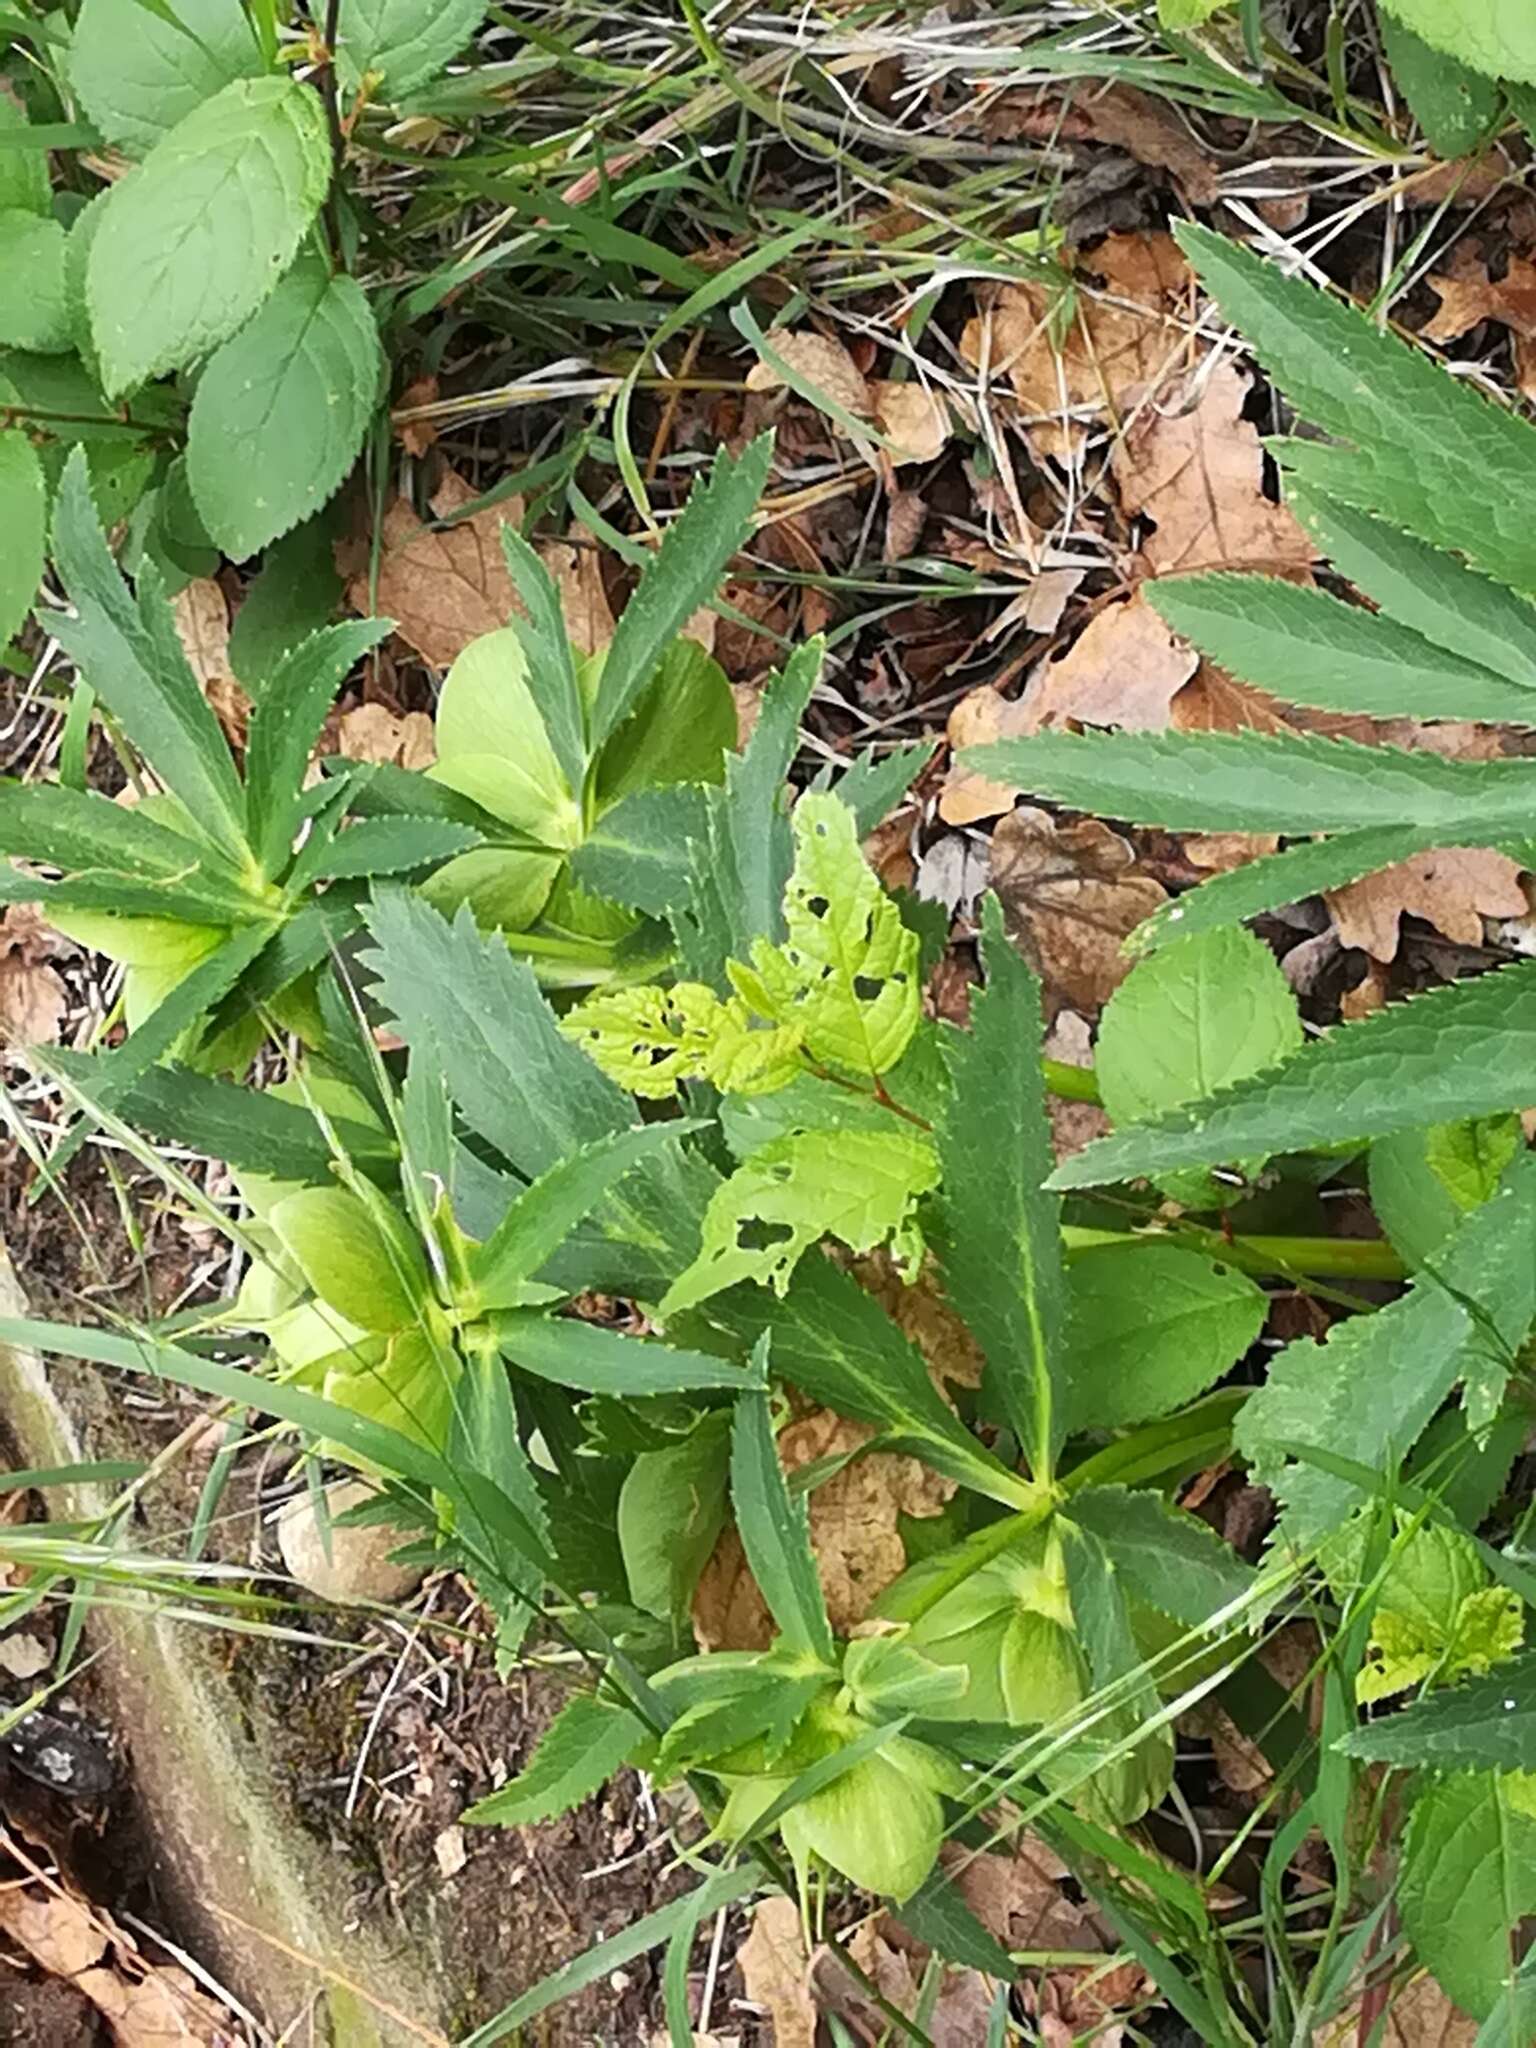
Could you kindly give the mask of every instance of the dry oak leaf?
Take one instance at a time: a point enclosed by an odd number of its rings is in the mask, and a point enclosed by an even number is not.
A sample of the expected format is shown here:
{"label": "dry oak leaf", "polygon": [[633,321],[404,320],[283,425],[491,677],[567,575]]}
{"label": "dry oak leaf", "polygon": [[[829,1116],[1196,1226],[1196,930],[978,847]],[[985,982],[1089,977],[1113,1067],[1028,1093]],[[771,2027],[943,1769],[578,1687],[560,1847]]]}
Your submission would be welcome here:
{"label": "dry oak leaf", "polygon": [[1263,452],[1258,429],[1241,415],[1252,380],[1227,358],[1187,381],[1181,400],[1143,413],[1113,447],[1111,465],[1124,513],[1152,518],[1157,528],[1143,539],[1142,555],[1158,574],[1227,567],[1297,576],[1316,558],[1315,546],[1286,507],[1272,502],[1263,492]]}
{"label": "dry oak leaf", "polygon": [[[843,343],[810,330],[775,332],[767,337],[768,345],[787,367],[846,412],[858,418],[870,418],[874,409],[870,387]],[[765,392],[786,388],[786,380],[778,369],[764,357],[753,365],[744,380],[748,391]]]}
{"label": "dry oak leaf", "polygon": [[[981,685],[956,702],[947,720],[947,740],[954,758],[962,749],[1022,735],[1034,729],[1022,700],[1003,698],[992,685]],[[962,825],[998,815],[1009,809],[1021,791],[1016,785],[998,782],[963,766],[952,757],[938,801],[939,816],[950,825]]]}
{"label": "dry oak leaf", "polygon": [[225,594],[215,579],[197,578],[184,585],[171,601],[177,634],[193,672],[228,738],[239,748],[245,744],[251,708],[250,698],[236,681],[229,651],[231,624]]}
{"label": "dry oak leaf", "polygon": [[79,1978],[106,1954],[110,1938],[107,1930],[84,1903],[60,1892],[47,1892],[0,1886],[0,1928],[50,1974],[71,1980]]}
{"label": "dry oak leaf", "polygon": [[0,1048],[57,1044],[68,1007],[67,989],[51,962],[74,957],[80,949],[46,924],[36,904],[12,904],[0,916]]}
{"label": "dry oak leaf", "polygon": [[1066,654],[1037,668],[1023,698],[1024,731],[1033,732],[1071,719],[1098,726],[1116,726],[1135,731],[1160,731],[1168,728],[1173,698],[1196,673],[1200,660],[1190,645],[1174,636],[1138,590],[1128,601],[1106,607],[1094,616]]}
{"label": "dry oak leaf", "polygon": [[1449,273],[1433,274],[1427,280],[1440,298],[1440,307],[1420,331],[1424,338],[1435,341],[1457,340],[1483,321],[1491,319],[1526,337],[1536,335],[1536,262],[1522,255],[1511,256],[1504,277],[1497,281],[1490,278],[1486,260],[1469,253],[1465,261],[1454,263]]}
{"label": "dry oak leaf", "polygon": [[1400,938],[1400,919],[1406,914],[1422,918],[1455,943],[1474,946],[1483,943],[1483,917],[1524,916],[1529,908],[1520,878],[1524,871],[1514,859],[1489,849],[1454,848],[1426,851],[1324,895],[1340,942],[1363,950],[1384,964],[1396,959]]}
{"label": "dry oak leaf", "polygon": [[940,396],[917,381],[876,380],[867,386],[876,422],[894,445],[886,451],[892,466],[899,467],[934,461],[948,443],[952,429],[948,410]]}
{"label": "dry oak leaf", "polygon": [[342,713],[335,719],[335,742],[338,753],[349,760],[388,764],[414,770],[426,769],[435,761],[435,729],[427,713],[411,712],[398,717],[381,704],[370,702]]}
{"label": "dry oak leaf", "polygon": [[1167,899],[1167,891],[1153,878],[1137,871],[1134,848],[1100,820],[1086,818],[1064,828],[1038,807],[1021,807],[1000,819],[992,840],[992,884],[1003,903],[1007,933],[1042,979],[1053,1011],[1063,1006],[1087,1013],[1102,1007],[1132,965],[1121,949],[1127,935]]}
{"label": "dry oak leaf", "polygon": [[1038,454],[1069,457],[1083,443],[1084,423],[1126,416],[1183,361],[1189,344],[1170,315],[1191,289],[1190,271],[1170,236],[1110,235],[1084,264],[1104,281],[1100,292],[1080,288],[1059,346],[1052,329],[1061,294],[1044,284],[1028,281],[1001,287],[987,308],[968,322],[959,341],[962,358],[989,378],[1007,377],[1032,423],[1027,436]]}
{"label": "dry oak leaf", "polygon": [[1120,150],[1144,165],[1170,174],[1194,205],[1212,205],[1219,195],[1219,165],[1207,154],[1169,104],[1134,86],[1113,84],[1098,92],[1080,95],[1064,108],[1056,94],[1043,99],[1036,92],[1005,93],[992,103],[981,120],[982,132],[991,139],[1037,138],[1053,146],[1091,140]]}
{"label": "dry oak leaf", "polygon": [[[907,1566],[899,1525],[901,1516],[927,1517],[940,1513],[956,1485],[911,1457],[878,1452],[852,1459],[809,1495],[810,1538],[833,1631],[842,1635],[867,1617],[876,1600]],[[725,1529],[701,1574],[691,1609],[694,1630],[703,1649],[766,1649],[776,1633],[734,1528]],[[876,1432],[827,1410],[816,1410],[787,1425],[778,1438],[779,1457],[787,1474],[818,1460],[854,1452]]]}
{"label": "dry oak leaf", "polygon": [[809,1962],[804,1950],[798,1905],[785,1895],[765,1898],[755,1907],[748,1936],[736,1956],[748,2002],[765,2010],[772,2024],[774,2048],[814,2048],[818,2012],[809,1988]]}
{"label": "dry oak leaf", "polygon": [[[471,640],[505,625],[518,607],[499,538],[503,522],[516,526],[521,517],[521,502],[511,498],[441,530],[428,529],[404,498],[397,498],[385,513],[381,531],[376,600],[371,597],[367,553],[353,548],[342,566],[348,576],[347,599],[359,614],[375,613],[394,619],[396,631],[433,667],[444,671]],[[430,505],[439,519],[449,518],[481,494],[452,471],[446,471]]]}

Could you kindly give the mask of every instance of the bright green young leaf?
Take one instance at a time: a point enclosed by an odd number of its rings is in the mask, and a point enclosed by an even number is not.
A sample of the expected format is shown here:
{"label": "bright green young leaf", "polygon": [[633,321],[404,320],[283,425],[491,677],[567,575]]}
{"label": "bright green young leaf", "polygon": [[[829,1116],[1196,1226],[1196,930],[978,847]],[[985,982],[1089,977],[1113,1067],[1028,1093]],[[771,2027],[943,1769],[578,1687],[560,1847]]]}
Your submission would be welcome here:
{"label": "bright green young leaf", "polygon": [[551,744],[529,680],[527,659],[518,630],[508,627],[478,637],[458,656],[442,686],[436,721],[437,761],[429,773],[432,778],[472,799],[509,826],[545,847],[574,846],[583,832],[580,811]]}
{"label": "bright green young leaf", "polygon": [[621,1487],[617,1525],[632,1600],[639,1609],[662,1618],[680,1620],[687,1612],[700,1571],[713,1550],[725,1519],[728,1463],[728,1416],[719,1413],[709,1416],[678,1445],[637,1456]]}
{"label": "bright green young leaf", "polygon": [[432,78],[459,54],[485,15],[477,0],[344,0],[339,19],[337,66],[349,89],[356,90],[365,76],[373,75],[378,82],[371,98],[395,100]]}
{"label": "bright green young leaf", "polygon": [[489,932],[521,933],[536,922],[549,902],[562,865],[560,855],[484,844],[454,857],[419,884],[421,898],[449,918],[462,906],[468,906],[478,926]]}
{"label": "bright green young leaf", "polygon": [[1231,0],[1158,0],[1158,19],[1164,30],[1180,34],[1199,27],[1225,6],[1231,4]]}
{"label": "bright green young leaf", "polygon": [[1536,47],[1529,10],[1522,0],[1387,0],[1392,12],[1430,46],[1492,77],[1536,83]]}
{"label": "bright green young leaf", "polygon": [[1277,1068],[1231,1086],[1207,1101],[1094,1143],[1058,1168],[1050,1184],[1059,1188],[1083,1187],[1257,1154],[1378,1136],[1410,1126],[1492,1115],[1536,1102],[1536,963],[1525,962],[1399,1003],[1302,1049]]}
{"label": "bright green young leaf", "polygon": [[612,1079],[633,1094],[655,1100],[673,1099],[684,1080],[706,1080],[730,1094],[753,1094],[775,1090],[802,1071],[799,1030],[793,1025],[755,1029],[745,1003],[736,996],[724,1003],[703,983],[679,982],[666,989],[648,984],[602,990],[575,1007],[562,1021],[561,1028]]}
{"label": "bright green young leaf", "polygon": [[1481,1678],[1423,1700],[1403,1711],[1362,1726],[1346,1737],[1340,1746],[1353,1757],[1394,1766],[1452,1770],[1536,1770],[1536,1652],[1527,1651],[1521,1658]]}
{"label": "bright green young leaf", "polygon": [[0,344],[46,354],[62,353],[73,347],[64,277],[65,230],[53,219],[13,205],[0,211],[0,273],[5,277],[5,292],[0,304]]}
{"label": "bright green young leaf", "polygon": [[364,1329],[391,1333],[412,1322],[429,1291],[426,1265],[418,1244],[401,1225],[387,1234],[362,1200],[347,1189],[322,1187],[302,1190],[275,1204],[267,1220],[319,1299]]}
{"label": "bright green young leaf", "polygon": [[985,989],[973,999],[970,1031],[945,1035],[944,1053],[951,1087],[936,1138],[943,1175],[941,1256],[948,1294],[983,1348],[987,1387],[996,1410],[1007,1417],[1039,1476],[1048,1475],[1067,1428],[1058,1379],[1064,1370],[1067,1314],[1058,1204],[1041,1190],[1052,1159],[1037,1046],[1042,1028],[1038,983],[1005,935],[999,900],[989,892],[983,907]]}
{"label": "bright green young leaf", "polygon": [[1512,682],[1381,614],[1275,577],[1221,573],[1159,580],[1148,589],[1153,608],[1173,630],[1241,679],[1288,701],[1329,711],[1381,718],[1466,719],[1520,723],[1536,722],[1536,689]]}
{"label": "bright green young leaf", "polygon": [[1121,1427],[1168,1414],[1204,1393],[1242,1358],[1262,1330],[1267,1306],[1263,1292],[1245,1274],[1180,1246],[1151,1244],[1096,1249],[1074,1259],[1067,1270],[1072,1335],[1067,1351],[1063,1428],[1073,1430]]}
{"label": "bright green young leaf", "polygon": [[1503,97],[1492,77],[1456,60],[1461,53],[1435,49],[1383,7],[1378,17],[1383,46],[1392,75],[1432,150],[1440,157],[1451,159],[1468,154],[1486,137],[1503,109]]}
{"label": "bright green young leaf", "polygon": [[1199,1628],[1252,1589],[1258,1575],[1198,1517],[1172,1506],[1155,1492],[1117,1487],[1088,1488],[1072,1496],[1066,1511],[1073,1523],[1094,1535],[1104,1546],[1129,1595],[1191,1628]]}
{"label": "bright green young leaf", "polygon": [[[791,1498],[779,1461],[766,1391],[741,1394],[736,1403],[731,1455],[731,1494],[738,1533],[755,1581],[773,1617],[784,1646],[832,1662],[832,1636],[810,1540],[807,1505],[803,1496]],[[766,1371],[767,1340],[756,1347],[755,1362]]]}
{"label": "bright green young leaf", "polygon": [[1480,1676],[1509,1660],[1519,1649],[1524,1637],[1523,1604],[1519,1595],[1503,1587],[1487,1586],[1467,1595],[1448,1630],[1429,1630],[1391,1608],[1375,1615],[1368,1645],[1368,1659],[1356,1678],[1356,1700],[1362,1704],[1372,1703],[1433,1680],[1450,1682],[1469,1674]]}
{"label": "bright green young leaf", "polygon": [[[10,638],[25,621],[43,572],[47,537],[47,487],[38,453],[23,430],[13,428],[0,432],[0,530],[6,537],[0,552],[0,645]],[[9,388],[0,380],[0,404],[4,404]]]}
{"label": "bright green young leaf", "polygon": [[1405,1832],[1396,1896],[1403,1923],[1419,1957],[1457,2006],[1477,2018],[1486,2018],[1498,2003],[1514,1968],[1511,1939],[1522,1917],[1536,1910],[1536,1822],[1513,1806],[1499,1778],[1484,1772],[1427,1781],[1417,1795]]}
{"label": "bright green young leaf", "polygon": [[834,1236],[857,1253],[889,1241],[899,1263],[919,1255],[922,1241],[910,1212],[915,1199],[937,1184],[939,1167],[931,1145],[920,1133],[898,1127],[889,1133],[822,1129],[793,1134],[762,1146],[716,1190],[705,1213],[699,1257],[672,1285],[659,1308],[665,1318],[744,1281],[752,1280],[783,1295],[800,1257],[824,1235]]}
{"label": "bright green young leaf", "polygon": [[[1286,445],[1281,456],[1339,498],[1458,553],[1516,590],[1536,590],[1536,478],[1531,427],[1341,301],[1291,276],[1255,252],[1205,229],[1181,223],[1175,234],[1226,318],[1235,324],[1302,417],[1350,445],[1340,449],[1306,441]],[[1407,0],[1396,9],[1424,39],[1446,47],[1416,15],[1442,8],[1489,23],[1501,7],[1525,21],[1525,0]],[[1476,39],[1470,34],[1454,39],[1461,61],[1476,61]],[[1536,47],[1525,33],[1527,78]]]}
{"label": "bright green young leaf", "polygon": [[68,62],[69,82],[87,113],[106,138],[134,156],[144,155],[183,119],[236,79],[257,77],[265,68],[252,30],[239,0],[83,0],[75,23]]}
{"label": "bright green young leaf", "polygon": [[188,425],[188,479],[207,531],[229,557],[243,561],[319,510],[341,485],[357,456],[379,391],[382,358],[373,316],[361,288],[346,274],[334,274],[320,257],[304,257],[288,272],[253,319],[214,353],[198,382]]}
{"label": "bright green young leaf", "polygon": [[645,1726],[630,1712],[584,1694],[572,1698],[546,1730],[530,1763],[523,1771],[462,1813],[461,1821],[473,1825],[521,1826],[558,1817],[589,1798],[645,1743]]}
{"label": "bright green young leaf", "polygon": [[232,335],[263,303],[290,264],[324,197],[331,177],[331,148],[318,92],[290,78],[266,77],[232,83],[187,115],[109,195],[87,262],[87,296],[91,325],[109,396],[116,396],[148,378],[195,361]]}
{"label": "bright green young leaf", "polygon": [[851,813],[833,796],[808,793],[801,797],[793,816],[795,863],[783,901],[787,938],[782,948],[760,941],[752,948],[753,977],[733,976],[739,991],[770,1020],[799,1029],[813,1058],[849,1073],[876,1078],[892,1068],[909,1046],[920,1016],[919,937],[907,928],[862,855]]}

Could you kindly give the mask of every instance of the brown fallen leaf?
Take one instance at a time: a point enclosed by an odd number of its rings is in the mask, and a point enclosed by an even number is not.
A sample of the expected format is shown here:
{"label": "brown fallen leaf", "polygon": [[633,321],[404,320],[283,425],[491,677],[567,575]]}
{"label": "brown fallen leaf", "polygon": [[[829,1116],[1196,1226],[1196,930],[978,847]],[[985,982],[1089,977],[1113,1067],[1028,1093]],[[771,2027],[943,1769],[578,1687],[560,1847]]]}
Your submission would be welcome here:
{"label": "brown fallen leaf", "polygon": [[587,657],[606,649],[612,638],[616,624],[603,587],[600,555],[592,546],[575,547],[567,542],[545,542],[536,551],[558,587],[567,631],[577,652]]}
{"label": "brown fallen leaf", "polygon": [[942,453],[953,431],[948,410],[939,395],[916,381],[875,380],[867,387],[877,424],[896,446],[886,452],[894,467],[930,462]]}
{"label": "brown fallen leaf", "polygon": [[1269,695],[1238,681],[1212,663],[1202,662],[1190,682],[1178,692],[1170,708],[1170,725],[1177,731],[1229,731],[1251,730],[1278,734],[1290,729],[1281,704]]}
{"label": "brown fallen leaf", "polygon": [[1312,2034],[1312,2048],[1352,2048],[1368,2037],[1374,2048],[1472,2048],[1479,2035],[1478,2023],[1459,2011],[1426,1971],[1392,1994],[1384,2012],[1377,2006],[1364,2018],[1359,2003]]}
{"label": "brown fallen leaf", "polygon": [[896,490],[891,493],[887,501],[884,540],[882,554],[886,562],[904,561],[916,551],[927,520],[928,508],[922,493],[916,490]]}
{"label": "brown fallen leaf", "polygon": [[76,957],[80,949],[45,923],[36,904],[11,904],[0,915],[0,1048],[56,1044],[69,1006],[65,984],[51,963]]}
{"label": "brown fallen leaf", "polygon": [[1011,1949],[1042,1951],[1097,1951],[1105,1946],[1105,1929],[1093,1912],[1070,1895],[1071,1874],[1064,1863],[1036,1836],[1025,1833],[1003,1852],[969,1853],[951,1844],[940,1853],[943,1866],[982,1925],[1002,1944]]}
{"label": "brown fallen leaf", "polygon": [[[338,550],[338,562],[348,576],[347,599],[358,613],[374,612],[394,619],[397,631],[434,669],[445,670],[472,639],[506,624],[516,608],[515,593],[500,544],[502,522],[516,526],[522,515],[521,501],[511,498],[441,530],[428,529],[404,498],[397,498],[385,513],[381,532],[376,603],[370,596],[367,548]],[[450,469],[431,499],[432,511],[443,520],[481,495]]]}
{"label": "brown fallen leaf", "polygon": [[1448,272],[1429,275],[1428,282],[1441,300],[1436,312],[1420,331],[1425,338],[1439,342],[1459,339],[1484,320],[1494,320],[1520,335],[1536,335],[1536,262],[1521,254],[1511,255],[1502,277],[1496,281],[1489,276],[1487,259],[1469,248],[1463,260],[1453,263]]}
{"label": "brown fallen leaf", "polygon": [[766,2011],[772,2026],[774,2048],[814,2048],[818,2011],[809,1987],[809,1960],[804,1951],[799,1911],[795,1903],[781,1894],[764,1899],[754,1909],[749,1934],[736,1956],[748,2002]]}
{"label": "brown fallen leaf", "polygon": [[1001,287],[987,308],[967,323],[960,340],[961,358],[993,379],[1006,377],[1032,422],[1026,436],[1039,454],[1066,457],[1081,445],[1085,422],[1124,417],[1186,360],[1190,343],[1172,316],[1192,285],[1189,270],[1170,236],[1111,235],[1083,264],[1103,281],[1101,290],[1080,289],[1058,349],[1052,330],[1059,296],[1047,286],[1030,281]]}
{"label": "brown fallen leaf", "polygon": [[50,1974],[75,1980],[106,1955],[111,1933],[84,1902],[59,1892],[7,1886],[0,1888],[0,1928]]}
{"label": "brown fallen leaf", "polygon": [[[787,367],[843,410],[857,418],[869,418],[874,410],[870,387],[843,343],[810,330],[776,332],[767,337],[768,345]],[[780,371],[765,358],[753,364],[744,381],[749,391],[762,392],[786,388],[786,381]]]}
{"label": "brown fallen leaf", "polygon": [[236,680],[229,652],[231,624],[224,592],[213,578],[197,578],[184,585],[171,601],[177,633],[191,668],[232,744],[244,748],[251,709],[250,699]]}
{"label": "brown fallen leaf", "polygon": [[943,1393],[950,1384],[973,1389],[981,1384],[983,1355],[965,1322],[948,1303],[941,1288],[937,1263],[928,1258],[915,1281],[906,1281],[884,1249],[847,1260],[848,1268],[919,1352],[936,1387]]}
{"label": "brown fallen leaf", "polygon": [[190,1974],[176,1966],[164,1966],[135,1981],[108,1969],[91,1969],[75,1980],[76,1987],[85,1993],[109,2021],[117,2048],[233,2048],[237,2038],[233,2020],[200,1992]]}
{"label": "brown fallen leaf", "polygon": [[1186,381],[1182,396],[1143,412],[1113,447],[1111,465],[1124,513],[1155,519],[1156,531],[1145,535],[1141,553],[1158,574],[1237,566],[1264,573],[1302,574],[1316,557],[1315,547],[1288,509],[1264,496],[1263,451],[1258,429],[1241,415],[1253,381],[1229,359],[1225,358]]}
{"label": "brown fallen leaf", "polygon": [[400,417],[416,409],[428,407],[438,399],[440,387],[438,378],[433,375],[425,375],[416,379],[403,390],[392,413],[399,441],[409,454],[420,458],[438,439],[438,427],[429,419],[409,420]]}
{"label": "brown fallen leaf", "polygon": [[1127,974],[1131,964],[1122,951],[1123,938],[1168,898],[1162,884],[1137,870],[1134,848],[1100,820],[1088,819],[1063,827],[1042,810],[1023,806],[1000,819],[991,842],[993,886],[1002,901],[1009,936],[1041,976],[1052,1005],[1090,1013],[1100,1008]]}
{"label": "brown fallen leaf", "polygon": [[414,770],[422,770],[435,762],[435,732],[431,718],[424,712],[411,712],[398,717],[381,704],[370,702],[337,715],[334,729],[336,750],[346,759],[395,765]]}
{"label": "brown fallen leaf", "polygon": [[1529,907],[1519,878],[1524,871],[1516,860],[1492,850],[1456,848],[1424,852],[1324,895],[1341,944],[1360,948],[1383,963],[1395,960],[1400,942],[1400,919],[1405,915],[1417,916],[1460,945],[1480,945],[1483,939],[1483,917],[1523,916]]}
{"label": "brown fallen leaf", "polygon": [[[867,1617],[876,1599],[905,1570],[907,1559],[900,1531],[901,1516],[927,1517],[938,1514],[955,1490],[954,1483],[912,1458],[879,1452],[852,1459],[809,1495],[810,1536],[829,1616],[835,1632],[844,1633]],[[724,1530],[696,1586],[692,1616],[695,1633],[704,1649],[766,1648],[776,1632],[734,1527]],[[788,1424],[778,1435],[779,1456],[787,1474],[824,1458],[852,1453],[876,1432],[827,1410],[816,1410]]]}
{"label": "brown fallen leaf", "polygon": [[1073,719],[1091,725],[1116,726],[1135,731],[1162,731],[1169,725],[1173,698],[1195,673],[1200,659],[1188,643],[1177,639],[1138,590],[1128,601],[1108,606],[1094,616],[1062,659],[1044,662],[1035,672],[1022,700],[1023,732],[1033,732]]}
{"label": "brown fallen leaf", "polygon": [[959,764],[957,757],[962,749],[1022,735],[1033,729],[1022,699],[1004,698],[989,684],[970,691],[953,706],[947,722],[947,738],[952,757],[938,801],[939,816],[949,824],[962,825],[998,815],[1008,810],[1021,792],[1017,786],[997,781]]}
{"label": "brown fallen leaf", "polygon": [[1189,835],[1183,839],[1183,852],[1191,865],[1212,873],[1223,873],[1278,850],[1279,834],[1218,833]]}
{"label": "brown fallen leaf", "polygon": [[1002,94],[988,109],[982,123],[983,132],[991,139],[1037,138],[1055,145],[1091,140],[1121,150],[1145,166],[1169,173],[1193,205],[1213,205],[1219,193],[1219,165],[1207,154],[1169,103],[1133,86],[1113,84],[1099,91],[1081,93],[1064,108],[1055,93],[1042,100],[1038,93]]}
{"label": "brown fallen leaf", "polygon": [[[1109,1117],[1099,1104],[1047,1093],[1046,1106],[1054,1155],[1058,1164],[1109,1132]],[[1087,1020],[1075,1010],[1063,1009],[1052,1022],[1041,1049],[1046,1056],[1070,1066],[1091,1067],[1093,1063],[1092,1033]]]}

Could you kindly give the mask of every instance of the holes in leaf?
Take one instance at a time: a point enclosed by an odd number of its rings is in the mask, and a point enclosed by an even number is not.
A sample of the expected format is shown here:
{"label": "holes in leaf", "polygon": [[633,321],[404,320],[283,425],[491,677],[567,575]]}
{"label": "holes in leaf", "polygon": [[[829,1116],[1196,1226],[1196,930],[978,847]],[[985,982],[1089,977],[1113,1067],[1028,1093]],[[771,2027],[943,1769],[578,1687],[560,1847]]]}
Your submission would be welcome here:
{"label": "holes in leaf", "polygon": [[819,919],[825,917],[830,909],[830,901],[823,896],[816,896],[807,899],[806,907],[810,914]]}
{"label": "holes in leaf", "polygon": [[886,984],[885,980],[857,974],[853,979],[853,991],[860,1002],[872,1003],[880,996]]}
{"label": "holes in leaf", "polygon": [[735,1228],[736,1248],[742,1251],[755,1251],[768,1250],[789,1243],[795,1234],[789,1225],[751,1217],[737,1219]]}

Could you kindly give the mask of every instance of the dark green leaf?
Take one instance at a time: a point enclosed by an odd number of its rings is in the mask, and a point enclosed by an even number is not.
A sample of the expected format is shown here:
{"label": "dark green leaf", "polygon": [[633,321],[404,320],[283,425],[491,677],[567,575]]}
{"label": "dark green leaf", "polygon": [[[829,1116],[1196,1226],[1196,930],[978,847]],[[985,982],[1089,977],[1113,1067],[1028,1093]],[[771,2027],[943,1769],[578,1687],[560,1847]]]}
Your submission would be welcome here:
{"label": "dark green leaf", "polygon": [[[766,1392],[744,1392],[737,1401],[732,1435],[731,1492],[737,1528],[751,1572],[787,1648],[832,1663],[832,1636],[810,1540],[807,1505],[803,1497],[791,1498],[778,1457]],[[754,1357],[760,1372],[767,1368],[768,1340],[762,1339]]]}
{"label": "dark green leaf", "polygon": [[267,877],[278,876],[288,864],[302,806],[304,778],[310,755],[338,688],[357,661],[389,633],[389,621],[361,620],[324,628],[309,635],[267,670],[249,727],[246,760],[249,841]]}

